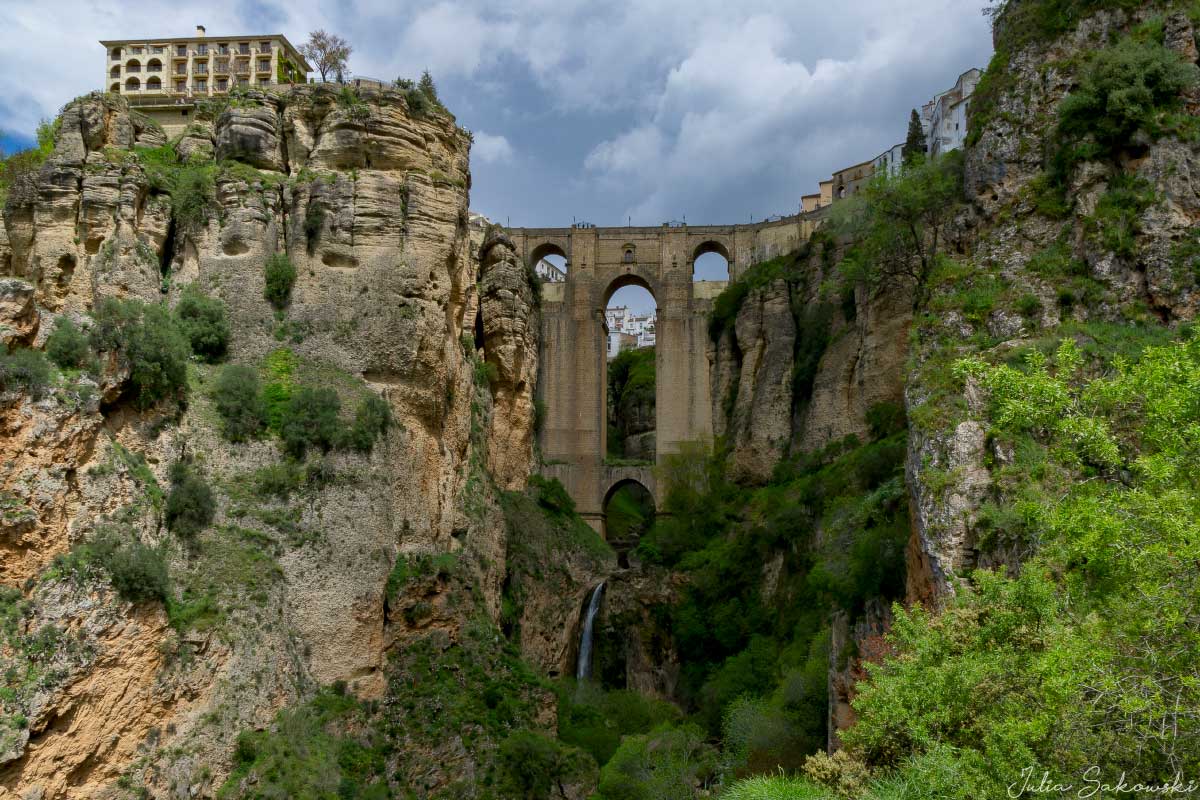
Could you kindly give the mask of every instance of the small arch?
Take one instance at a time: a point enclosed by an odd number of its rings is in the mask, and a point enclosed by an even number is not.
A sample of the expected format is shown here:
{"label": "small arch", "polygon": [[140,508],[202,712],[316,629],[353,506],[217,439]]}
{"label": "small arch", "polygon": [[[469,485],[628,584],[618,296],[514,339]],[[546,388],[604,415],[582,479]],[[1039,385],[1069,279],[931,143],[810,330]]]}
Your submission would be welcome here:
{"label": "small arch", "polygon": [[112,48],[111,55],[112,60],[119,60],[122,55],[122,51],[120,47]]}
{"label": "small arch", "polygon": [[110,92],[116,93],[120,93],[120,82],[116,82],[110,85]]}
{"label": "small arch", "polygon": [[162,64],[160,60],[156,58],[152,58],[147,63],[147,72],[162,72]]}
{"label": "small arch", "polygon": [[604,517],[604,536],[618,553],[622,566],[628,566],[624,556],[652,526],[655,518],[655,503],[653,495],[645,485],[633,478],[624,478],[614,483],[606,492],[602,506]]}
{"label": "small arch", "polygon": [[155,91],[153,92],[161,91],[162,86],[160,78],[156,77],[152,77],[147,80],[146,89],[148,91]]}
{"label": "small arch", "polygon": [[131,77],[125,82],[125,87],[127,91],[138,91],[140,88],[140,81],[135,77]]}
{"label": "small arch", "polygon": [[534,248],[530,255],[529,262],[535,272],[543,281],[552,283],[565,281],[568,267],[567,253],[557,244],[550,242],[544,242]]}
{"label": "small arch", "polygon": [[141,65],[139,59],[131,59],[127,61],[125,66],[127,71],[132,72],[140,71],[140,67]]}
{"label": "small arch", "polygon": [[110,78],[119,78],[120,72],[120,65],[114,65],[110,71]]}
{"label": "small arch", "polygon": [[693,252],[693,281],[729,281],[731,276],[731,259],[727,249],[721,242],[710,240],[699,244]]}
{"label": "small arch", "polygon": [[636,247],[632,244],[626,244],[623,249],[623,254],[622,261],[626,264],[632,264],[636,262]]}

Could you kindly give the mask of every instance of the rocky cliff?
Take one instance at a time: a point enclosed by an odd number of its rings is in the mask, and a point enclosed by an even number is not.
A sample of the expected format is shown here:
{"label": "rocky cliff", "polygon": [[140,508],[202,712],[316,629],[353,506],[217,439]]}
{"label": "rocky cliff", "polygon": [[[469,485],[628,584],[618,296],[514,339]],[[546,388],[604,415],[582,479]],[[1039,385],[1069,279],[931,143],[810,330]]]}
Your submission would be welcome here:
{"label": "rocky cliff", "polygon": [[[0,241],[4,341],[43,343],[61,317],[87,327],[102,297],[174,304],[189,285],[221,300],[229,310],[229,362],[246,365],[279,382],[333,387],[345,402],[375,394],[387,402],[393,423],[368,454],[339,450],[305,467],[311,479],[264,494],[253,489],[281,460],[270,440],[234,445],[222,437],[211,394],[218,372],[205,364],[190,365],[188,402],[143,407],[130,400],[127,366],[106,362],[94,373],[60,375],[46,392],[9,391],[0,396],[2,582],[6,588],[4,666],[22,676],[4,702],[0,797],[102,797],[134,785],[156,796],[210,796],[226,779],[236,732],[268,725],[279,707],[303,701],[320,685],[342,684],[362,699],[389,696],[389,654],[435,634],[453,645],[474,613],[498,623],[508,540],[496,489],[522,486],[530,468],[536,355],[533,288],[503,237],[490,237],[482,254],[470,250],[467,222],[469,136],[444,112],[413,113],[402,92],[341,92],[302,86],[282,94],[247,93],[201,112],[183,136],[170,143],[155,125],[110,96],[81,97],[64,109],[52,155],[10,189]],[[165,552],[174,599],[167,605],[125,602],[95,571],[72,569],[78,553],[104,529]],[[187,543],[164,528],[162,503],[170,464],[186,458],[215,490],[213,524]],[[277,310],[264,298],[266,261],[282,252],[296,268],[287,304]],[[454,558],[453,578],[409,581],[411,596],[397,589],[396,574],[440,554]],[[469,610],[437,611],[460,583],[473,585]],[[462,338],[468,307],[481,315],[482,342]],[[455,778],[446,770],[425,775],[426,792]]]}

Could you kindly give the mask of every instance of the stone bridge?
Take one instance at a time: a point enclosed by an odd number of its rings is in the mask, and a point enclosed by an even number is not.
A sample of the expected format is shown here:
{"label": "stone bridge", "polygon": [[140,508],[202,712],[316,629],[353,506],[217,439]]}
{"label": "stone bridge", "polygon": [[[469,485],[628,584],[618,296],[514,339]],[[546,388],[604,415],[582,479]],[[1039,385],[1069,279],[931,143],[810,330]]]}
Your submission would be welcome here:
{"label": "stone bridge", "polygon": [[656,463],[686,442],[711,442],[713,429],[708,352],[708,319],[713,300],[728,284],[724,281],[694,281],[694,261],[703,254],[717,252],[727,260],[732,281],[750,265],[796,249],[812,232],[814,221],[802,215],[757,224],[712,226],[522,228],[508,230],[520,256],[531,267],[549,254],[566,259],[566,281],[543,284],[541,344],[538,396],[545,409],[539,442],[546,476],[560,479],[575,501],[580,514],[603,535],[605,504],[618,486],[631,480],[643,485],[661,506],[654,465],[607,464],[607,330],[605,310],[614,291],[635,284],[648,290],[656,302]]}

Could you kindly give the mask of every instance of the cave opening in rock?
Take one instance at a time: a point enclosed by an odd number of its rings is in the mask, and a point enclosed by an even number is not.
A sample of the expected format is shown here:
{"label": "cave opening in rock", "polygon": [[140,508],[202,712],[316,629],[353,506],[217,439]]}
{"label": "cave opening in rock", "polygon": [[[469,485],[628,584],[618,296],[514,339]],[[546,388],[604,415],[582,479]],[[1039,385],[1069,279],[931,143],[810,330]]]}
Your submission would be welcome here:
{"label": "cave opening in rock", "polygon": [[657,307],[654,297],[645,286],[635,283],[619,287],[610,295],[605,312],[607,373],[606,389],[607,427],[605,457],[612,460],[631,460],[653,463],[656,451],[656,335]]}
{"label": "cave opening in rock", "polygon": [[169,276],[175,246],[176,232],[176,221],[173,215],[169,221],[162,248],[160,255],[160,274],[163,279],[163,286],[167,285],[165,279]]}

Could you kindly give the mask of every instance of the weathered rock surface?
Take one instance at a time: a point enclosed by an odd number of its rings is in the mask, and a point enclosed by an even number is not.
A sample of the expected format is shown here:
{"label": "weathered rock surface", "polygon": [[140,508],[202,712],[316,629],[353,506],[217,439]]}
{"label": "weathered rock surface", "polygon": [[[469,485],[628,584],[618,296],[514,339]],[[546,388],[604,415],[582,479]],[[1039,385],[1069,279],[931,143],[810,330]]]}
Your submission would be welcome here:
{"label": "weathered rock surface", "polygon": [[538,321],[533,288],[509,238],[496,227],[482,243],[479,291],[479,314],[484,360],[494,368],[496,377],[492,384],[494,422],[487,446],[489,471],[500,487],[509,490],[521,488],[528,474],[532,456],[535,417],[534,394],[537,378],[537,339]]}
{"label": "weathered rock surface", "polygon": [[[55,612],[58,626],[96,629],[89,655],[65,681],[19,703],[31,721],[28,740],[6,740],[0,796],[103,797],[123,773],[156,796],[210,796],[226,777],[235,732],[267,725],[280,705],[303,699],[315,686],[343,681],[363,698],[384,695],[386,654],[417,634],[398,610],[420,598],[387,598],[388,575],[400,554],[458,552],[486,613],[499,620],[507,535],[492,489],[471,471],[486,458],[502,486],[523,486],[532,461],[532,395],[537,370],[533,292],[509,247],[493,246],[482,304],[486,357],[500,376],[494,391],[476,397],[472,363],[460,340],[477,278],[467,230],[468,135],[443,113],[412,117],[398,92],[363,93],[368,113],[341,108],[326,88],[297,86],[285,99],[262,94],[190,127],[175,150],[213,175],[206,220],[189,226],[174,217],[171,200],[131,148],[163,146],[162,131],[112,97],[89,96],[67,106],[54,152],[40,171],[12,189],[0,240],[1,322],[7,340],[32,341],[40,316],[53,312],[80,317],[105,295],[171,301],[191,282],[226,302],[233,331],[231,360],[256,365],[285,342],[304,369],[336,384],[380,393],[391,406],[394,423],[369,456],[338,452],[325,465],[340,478],[314,490],[305,500],[255,510],[236,494],[254,470],[279,462],[275,445],[268,441],[232,446],[220,438],[206,389],[195,393],[179,416],[142,414],[117,403],[122,375],[111,370],[93,392],[57,389],[42,401],[19,394],[0,400],[3,525],[0,535],[0,584],[19,587],[100,525],[118,517],[128,534],[152,543],[171,542],[137,459],[166,487],[166,467],[185,453],[197,455],[220,500],[215,524],[194,551],[172,551],[172,576],[224,575],[242,559],[265,558],[253,572],[256,589],[216,588],[222,623],[203,635],[170,633],[161,615],[131,610],[106,591],[95,601],[63,601]],[[289,306],[279,318],[263,298],[263,264],[275,252],[287,253],[298,271]],[[237,531],[265,529],[252,555]],[[451,607],[448,637],[457,637],[464,611]],[[51,611],[41,596],[33,598],[34,625]],[[204,162],[212,156],[242,162],[238,169]],[[288,519],[283,528],[263,527],[262,519]],[[165,654],[187,651],[182,663]]]}

